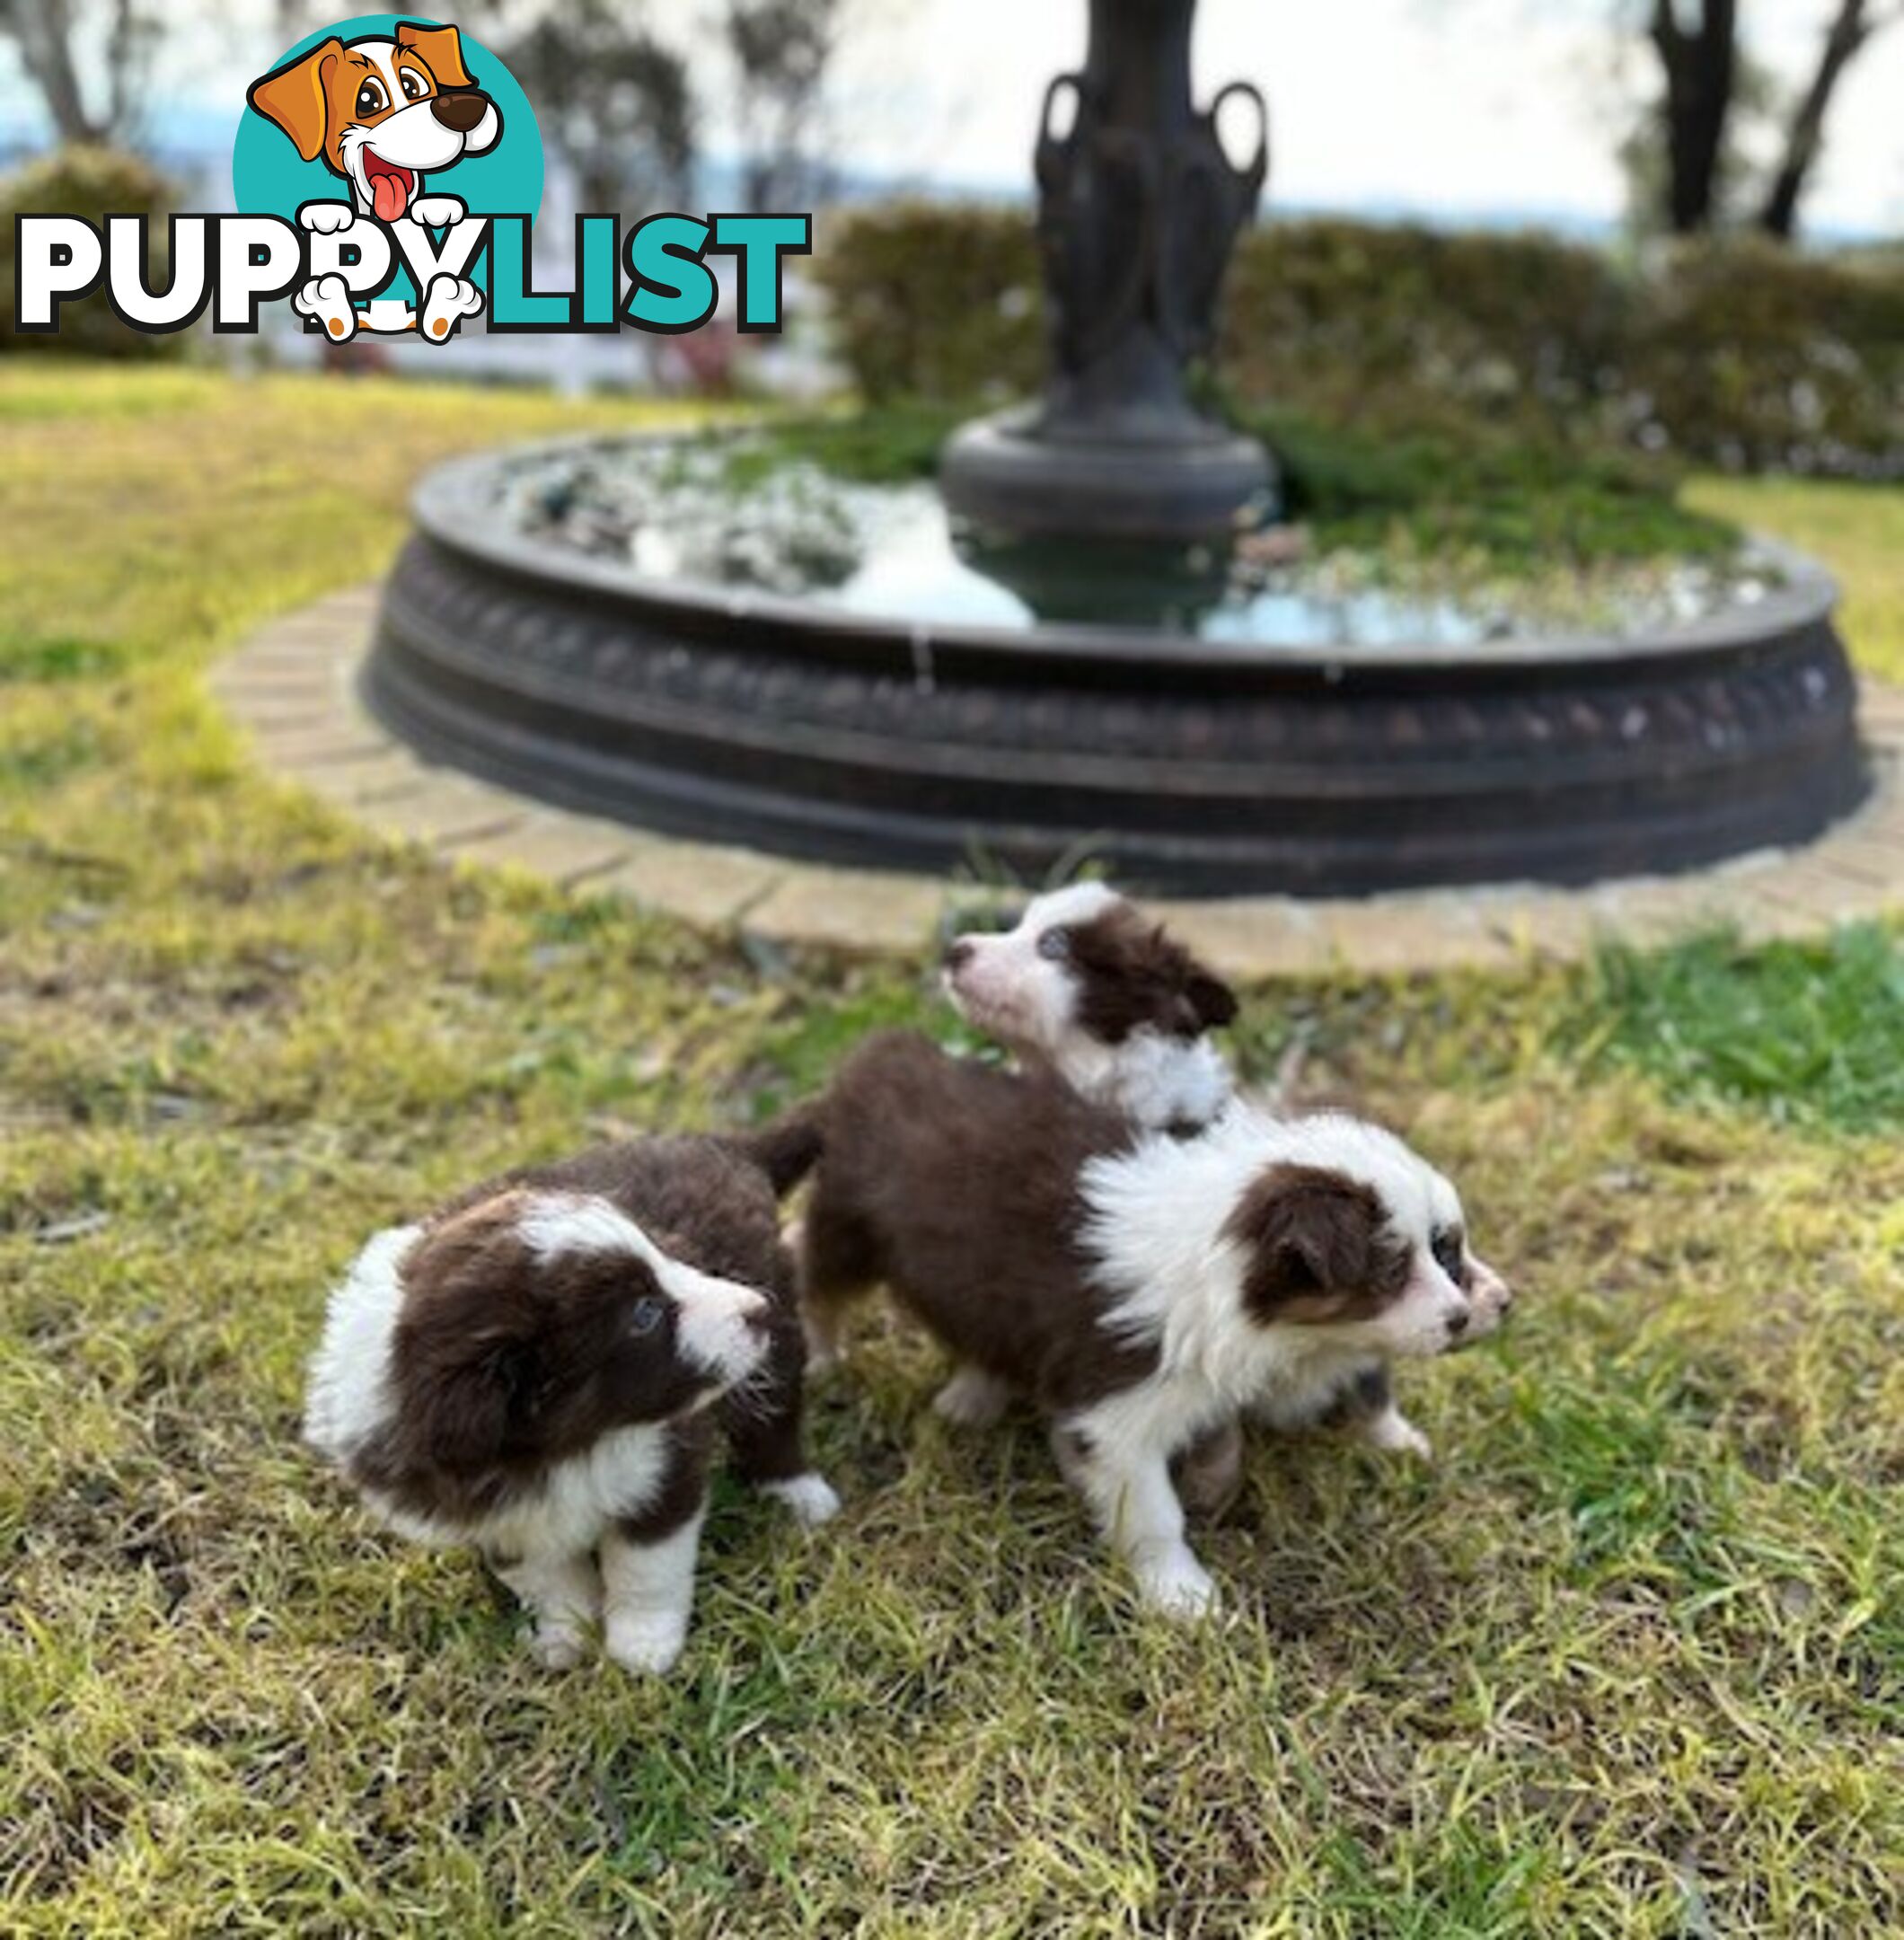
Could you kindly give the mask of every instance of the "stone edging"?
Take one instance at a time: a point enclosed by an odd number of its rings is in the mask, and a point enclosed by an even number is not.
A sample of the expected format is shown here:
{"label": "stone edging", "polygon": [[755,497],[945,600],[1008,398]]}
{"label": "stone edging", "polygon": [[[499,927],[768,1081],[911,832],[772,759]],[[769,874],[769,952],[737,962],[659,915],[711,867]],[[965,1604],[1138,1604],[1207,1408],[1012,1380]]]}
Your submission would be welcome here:
{"label": "stone edging", "polygon": [[[775,941],[881,954],[916,954],[930,946],[956,886],[921,877],[831,868],[660,836],[534,801],[423,761],[370,719],[356,698],[357,675],[375,625],[378,587],[338,594],[267,625],[215,672],[213,684],[274,777],[300,783],[386,838],[423,842],[450,861],[513,867],[591,893],[618,893],[704,929],[740,927]],[[1395,894],[1353,901],[1305,902],[1279,897],[1153,904],[1186,938],[1230,975],[1506,966],[1531,954],[1573,958],[1600,935],[1648,943],[1713,921],[1732,922],[1750,939],[1818,933],[1835,922],[1904,908],[1904,691],[1864,684],[1861,723],[1880,770],[1873,801],[1827,837],[1801,851],[1753,855],[1688,877],[1630,879],[1575,892],[1518,886]]]}

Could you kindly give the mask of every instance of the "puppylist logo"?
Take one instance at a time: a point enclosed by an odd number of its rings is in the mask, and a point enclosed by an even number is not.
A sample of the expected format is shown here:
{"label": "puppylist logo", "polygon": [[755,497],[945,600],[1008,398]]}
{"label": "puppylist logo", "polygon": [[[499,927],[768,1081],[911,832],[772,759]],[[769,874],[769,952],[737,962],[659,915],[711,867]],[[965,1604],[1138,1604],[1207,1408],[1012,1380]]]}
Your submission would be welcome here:
{"label": "puppylist logo", "polygon": [[122,322],[154,335],[186,329],[210,310],[216,333],[256,332],[263,304],[288,300],[309,330],[341,344],[362,333],[448,341],[468,318],[482,316],[489,331],[592,333],[630,327],[663,335],[694,331],[715,315],[721,290],[706,258],[725,253],[736,260],[738,331],[780,331],[783,259],[811,251],[811,215],[580,214],[575,218],[573,290],[547,292],[532,287],[533,225],[542,199],[543,158],[534,115],[523,91],[497,56],[452,24],[380,14],[354,17],[305,38],[249,87],[233,152],[235,216],[180,215],[171,217],[163,289],[154,289],[149,227],[142,216],[108,216],[101,225],[68,214],[16,214],[16,331],[56,332],[62,306],[100,290]]}

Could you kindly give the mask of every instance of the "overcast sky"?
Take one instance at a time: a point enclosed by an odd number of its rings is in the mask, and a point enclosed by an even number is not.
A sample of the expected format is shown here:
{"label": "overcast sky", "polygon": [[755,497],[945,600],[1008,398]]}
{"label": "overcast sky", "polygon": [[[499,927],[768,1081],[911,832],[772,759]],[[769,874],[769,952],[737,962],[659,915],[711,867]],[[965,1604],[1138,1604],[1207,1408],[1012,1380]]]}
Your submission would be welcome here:
{"label": "overcast sky", "polygon": [[[1256,79],[1269,95],[1275,134],[1270,200],[1303,207],[1404,208],[1446,215],[1526,211],[1599,220],[1619,213],[1623,187],[1613,156],[1623,96],[1609,20],[1623,0],[1201,0],[1195,54],[1200,93],[1238,76]],[[859,170],[963,185],[1020,185],[1045,80],[1081,58],[1085,0],[852,0],[859,17],[839,74],[836,110],[842,159]],[[1870,49],[1844,87],[1808,219],[1820,228],[1904,231],[1904,26]],[[175,113],[236,118],[245,83],[280,51],[269,0],[171,0],[163,91]],[[1742,0],[1753,48],[1788,77],[1806,69],[1835,0]],[[651,0],[660,20],[706,44],[712,0]],[[20,134],[30,100],[12,76],[0,81],[0,130]],[[733,146],[716,117],[703,133],[715,154]],[[481,5],[447,14],[480,35]]]}

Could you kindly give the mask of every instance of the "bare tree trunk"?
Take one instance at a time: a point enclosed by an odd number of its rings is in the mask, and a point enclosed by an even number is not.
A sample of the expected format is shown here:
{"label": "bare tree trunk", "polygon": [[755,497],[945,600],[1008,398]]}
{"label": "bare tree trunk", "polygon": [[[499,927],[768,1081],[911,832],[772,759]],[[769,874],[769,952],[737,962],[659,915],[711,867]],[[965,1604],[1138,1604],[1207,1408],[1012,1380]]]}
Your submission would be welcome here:
{"label": "bare tree trunk", "polygon": [[740,124],[747,131],[742,178],[745,205],[753,210],[805,208],[820,193],[830,172],[824,150],[824,86],[843,31],[842,0],[727,0],[722,26],[740,75]]}
{"label": "bare tree trunk", "polygon": [[73,22],[69,0],[0,0],[0,28],[16,41],[23,67],[41,96],[61,143],[81,143],[99,139],[105,130],[86,113],[73,56]]}
{"label": "bare tree trunk", "polygon": [[1843,74],[1875,34],[1901,17],[1898,12],[1876,17],[1866,0],[1840,0],[1839,10],[1828,31],[1811,83],[1794,108],[1787,128],[1783,154],[1759,217],[1759,227],[1771,235],[1787,241],[1794,234],[1798,209],[1812,169],[1821,152],[1828,112]]}
{"label": "bare tree trunk", "polygon": [[122,137],[132,121],[140,89],[149,35],[137,11],[137,0],[114,0],[111,25],[106,45],[108,97],[104,128],[110,138]]}
{"label": "bare tree trunk", "polygon": [[1655,0],[1650,32],[1665,73],[1664,129],[1668,172],[1665,216],[1673,234],[1690,234],[1709,228],[1714,216],[1726,128],[1732,106],[1737,66],[1737,0],[1698,0],[1696,23],[1685,26],[1676,0]]}

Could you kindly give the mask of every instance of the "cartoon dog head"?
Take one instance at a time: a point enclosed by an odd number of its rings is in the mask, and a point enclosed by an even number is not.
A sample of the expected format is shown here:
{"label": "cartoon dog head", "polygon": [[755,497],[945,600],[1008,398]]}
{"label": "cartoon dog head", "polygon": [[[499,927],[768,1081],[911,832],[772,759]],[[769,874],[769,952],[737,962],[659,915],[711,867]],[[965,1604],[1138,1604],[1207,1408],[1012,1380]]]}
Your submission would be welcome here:
{"label": "cartoon dog head", "polygon": [[491,98],[475,86],[463,62],[460,33],[454,26],[430,27],[406,22],[395,25],[393,38],[366,37],[347,43],[332,37],[254,83],[247,93],[251,105],[285,131],[305,161],[322,158],[330,170],[350,184],[357,208],[389,223],[404,216],[422,190],[422,176],[493,147],[503,131],[500,113]]}

